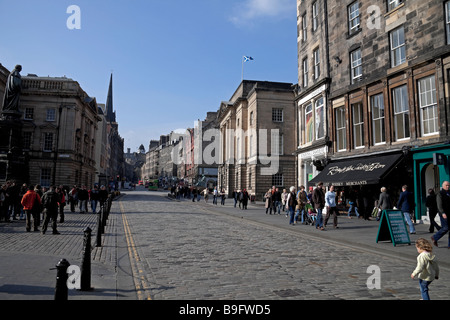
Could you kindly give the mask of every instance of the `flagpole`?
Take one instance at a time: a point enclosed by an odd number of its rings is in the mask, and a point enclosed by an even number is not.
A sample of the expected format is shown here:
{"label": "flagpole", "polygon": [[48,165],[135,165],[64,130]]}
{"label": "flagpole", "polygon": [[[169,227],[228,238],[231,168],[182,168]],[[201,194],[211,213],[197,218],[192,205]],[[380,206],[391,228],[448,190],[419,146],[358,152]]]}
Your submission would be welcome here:
{"label": "flagpole", "polygon": [[242,60],[242,72],[241,83],[243,81],[244,75],[244,62],[245,58],[243,55]]}

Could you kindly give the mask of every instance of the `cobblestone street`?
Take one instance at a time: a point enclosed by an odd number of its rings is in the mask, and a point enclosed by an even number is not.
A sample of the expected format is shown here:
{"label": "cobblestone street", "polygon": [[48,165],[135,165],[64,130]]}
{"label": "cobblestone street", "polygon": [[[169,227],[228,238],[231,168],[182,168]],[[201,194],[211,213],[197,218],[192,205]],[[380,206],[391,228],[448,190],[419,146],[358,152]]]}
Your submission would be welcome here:
{"label": "cobblestone street", "polygon": [[[131,193],[121,200],[121,206],[125,212],[140,257],[145,263],[147,290],[152,299],[158,300],[175,299],[387,299],[418,300],[420,296],[418,281],[409,279],[416,260],[395,258],[352,248],[344,244],[322,241],[301,232],[302,228],[311,230],[311,226],[287,226],[283,229],[256,222],[248,217],[255,214],[266,216],[263,209],[250,206],[248,211],[241,211],[228,205],[224,207],[185,200],[169,201],[154,193]],[[438,280],[431,285],[431,294],[433,299],[447,299],[449,291],[448,281]],[[381,289],[368,290],[367,281],[372,274],[367,270],[370,265],[377,265],[381,271]],[[262,218],[285,220],[285,215],[269,216]],[[448,279],[448,270],[441,269],[441,279]],[[240,215],[226,214],[227,210]],[[347,232],[344,228],[338,232]]]}

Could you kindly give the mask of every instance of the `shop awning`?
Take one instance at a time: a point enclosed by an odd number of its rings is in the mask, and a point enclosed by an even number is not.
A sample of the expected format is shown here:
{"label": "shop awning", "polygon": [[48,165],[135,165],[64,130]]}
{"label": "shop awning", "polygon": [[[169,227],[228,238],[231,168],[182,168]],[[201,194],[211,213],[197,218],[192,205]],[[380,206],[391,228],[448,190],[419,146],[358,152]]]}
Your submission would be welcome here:
{"label": "shop awning", "polygon": [[321,173],[320,173],[307,184],[311,185],[315,185],[319,182],[323,182],[325,186],[329,185],[340,186],[367,185],[372,184],[376,184],[388,174],[392,168],[402,160],[404,154],[399,154],[395,154],[380,156],[375,156],[338,161],[332,162],[327,165]]}

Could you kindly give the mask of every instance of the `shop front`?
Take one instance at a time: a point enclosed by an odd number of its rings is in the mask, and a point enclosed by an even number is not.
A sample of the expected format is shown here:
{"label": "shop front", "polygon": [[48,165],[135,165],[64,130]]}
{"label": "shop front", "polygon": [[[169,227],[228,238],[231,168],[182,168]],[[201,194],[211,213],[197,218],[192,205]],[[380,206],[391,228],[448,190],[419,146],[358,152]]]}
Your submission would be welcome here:
{"label": "shop front", "polygon": [[316,186],[319,182],[323,182],[325,189],[333,185],[338,196],[338,201],[341,211],[347,210],[349,200],[358,201],[360,214],[363,211],[365,217],[369,216],[374,207],[375,203],[379,197],[381,187],[386,187],[391,197],[393,206],[396,205],[401,188],[403,184],[411,185],[412,179],[408,179],[408,171],[410,171],[411,165],[403,152],[386,153],[362,157],[358,157],[332,161],[314,178],[307,184],[310,186]]}
{"label": "shop front", "polygon": [[433,189],[435,192],[439,191],[444,181],[450,181],[450,143],[410,149],[413,155],[414,181],[416,212],[416,218],[419,219],[427,215],[427,208],[425,204],[429,189]]}
{"label": "shop front", "polygon": [[340,186],[358,186],[378,184],[403,158],[403,154],[397,153],[389,155],[368,157],[344,160],[332,162],[327,165],[322,172],[309,182],[309,185],[314,185],[319,182],[323,182],[325,186],[329,185]]}

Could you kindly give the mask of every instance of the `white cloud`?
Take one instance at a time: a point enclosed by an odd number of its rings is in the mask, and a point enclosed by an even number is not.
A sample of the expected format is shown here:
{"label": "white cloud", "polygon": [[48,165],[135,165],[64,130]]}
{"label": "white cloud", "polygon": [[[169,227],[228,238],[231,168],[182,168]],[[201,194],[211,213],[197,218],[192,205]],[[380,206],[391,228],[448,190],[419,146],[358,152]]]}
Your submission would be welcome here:
{"label": "white cloud", "polygon": [[263,18],[277,18],[277,19],[286,17],[289,15],[296,14],[296,0],[246,0],[235,6],[234,11],[234,15],[230,19],[234,24],[238,26],[247,25],[253,23],[255,20]]}

